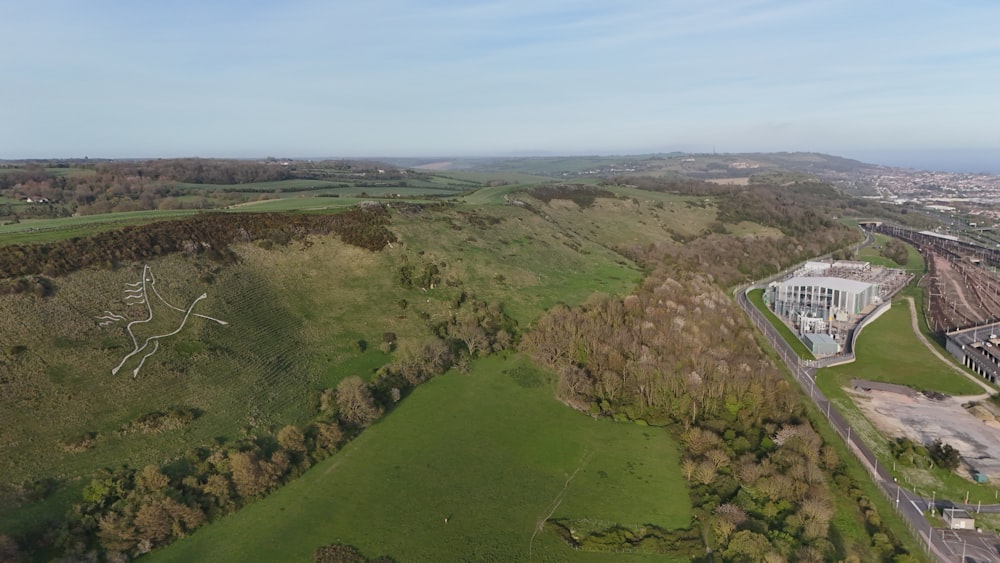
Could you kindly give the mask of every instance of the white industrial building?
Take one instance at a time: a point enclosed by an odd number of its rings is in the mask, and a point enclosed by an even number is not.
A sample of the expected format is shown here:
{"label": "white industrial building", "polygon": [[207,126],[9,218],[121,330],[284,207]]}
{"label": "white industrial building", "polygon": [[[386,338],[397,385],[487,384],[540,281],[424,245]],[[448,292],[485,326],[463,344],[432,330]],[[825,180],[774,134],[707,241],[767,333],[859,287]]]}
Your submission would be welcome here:
{"label": "white industrial building", "polygon": [[[771,283],[768,287],[767,302],[772,310],[779,316],[786,319],[800,321],[805,317],[829,320],[848,320],[849,316],[859,315],[868,307],[879,302],[879,284],[834,277],[806,277],[796,276],[783,281]],[[814,330],[820,327],[810,327]]]}

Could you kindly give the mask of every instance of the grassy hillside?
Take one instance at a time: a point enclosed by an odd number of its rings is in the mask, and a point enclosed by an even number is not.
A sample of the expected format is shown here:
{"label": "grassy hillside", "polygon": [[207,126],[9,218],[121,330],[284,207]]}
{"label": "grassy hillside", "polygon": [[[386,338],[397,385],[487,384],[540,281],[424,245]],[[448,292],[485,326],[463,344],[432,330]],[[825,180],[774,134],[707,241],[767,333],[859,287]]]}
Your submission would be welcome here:
{"label": "grassy hillside", "polygon": [[[113,271],[82,271],[56,280],[55,295],[45,300],[26,295],[0,296],[2,378],[0,443],[3,453],[0,470],[5,486],[47,478],[57,478],[62,487],[79,488],[95,468],[123,464],[137,466],[175,456],[191,447],[235,438],[312,416],[317,393],[349,375],[369,376],[393,357],[378,350],[384,332],[396,333],[400,350],[415,347],[429,335],[428,324],[447,318],[449,308],[463,291],[502,306],[524,326],[555,302],[580,302],[594,290],[625,293],[639,281],[639,270],[618,255],[587,241],[566,245],[567,235],[533,213],[503,205],[476,212],[454,207],[393,216],[393,228],[402,242],[375,254],[323,237],[268,250],[249,243],[234,247],[241,263],[227,267],[179,254],[149,262],[165,300],[183,308],[205,292],[194,312],[225,320],[225,326],[197,317],[146,361],[136,378],[131,377],[138,356],[114,376],[111,371],[133,347],[123,321],[101,327],[97,318],[107,311],[135,320],[142,317],[143,307],[126,304],[125,284],[141,280],[142,264],[131,264]],[[58,494],[39,505],[0,502],[0,529],[18,529],[45,516],[56,516],[66,508],[67,498]],[[192,408],[199,416],[180,427],[147,432],[128,430],[137,418],[174,407]],[[433,289],[399,286],[399,268],[409,265],[419,272],[434,265],[442,278]],[[85,448],[66,445],[92,436]]]}
{"label": "grassy hillside", "polygon": [[554,517],[634,527],[649,523],[670,529],[690,526],[692,513],[678,466],[678,450],[663,429],[594,420],[566,408],[552,397],[552,385],[547,376],[516,356],[477,362],[471,375],[449,373],[418,388],[397,411],[339,452],[281,491],[155,554],[152,561],[229,560],[310,561],[314,548],[336,541],[354,545],[370,556],[389,555],[398,561],[528,560],[529,549],[535,560],[561,561],[579,560],[579,555],[546,531],[533,538],[534,526],[552,510]]}

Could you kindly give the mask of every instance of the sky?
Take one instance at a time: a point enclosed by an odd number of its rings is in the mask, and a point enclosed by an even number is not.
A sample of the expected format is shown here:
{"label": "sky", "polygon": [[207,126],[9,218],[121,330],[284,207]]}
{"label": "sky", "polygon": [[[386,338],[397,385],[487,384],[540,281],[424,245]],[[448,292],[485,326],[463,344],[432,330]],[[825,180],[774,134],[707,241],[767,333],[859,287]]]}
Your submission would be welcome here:
{"label": "sky", "polygon": [[941,169],[949,160],[977,170],[1000,171],[1000,2],[903,0],[718,0],[711,2],[660,0],[464,0],[376,0],[369,2],[214,0],[151,2],[104,0],[0,0],[0,158],[213,156],[224,157],[499,156],[525,154],[633,154],[670,151],[711,152],[817,151],[882,163]]}

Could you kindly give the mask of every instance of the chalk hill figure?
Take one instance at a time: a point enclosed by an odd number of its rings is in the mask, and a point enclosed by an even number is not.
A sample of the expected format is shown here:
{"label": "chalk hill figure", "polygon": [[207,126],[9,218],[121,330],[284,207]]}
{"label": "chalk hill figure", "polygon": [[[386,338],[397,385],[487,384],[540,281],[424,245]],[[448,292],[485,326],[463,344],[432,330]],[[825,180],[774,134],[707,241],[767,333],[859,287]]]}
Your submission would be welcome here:
{"label": "chalk hill figure", "polygon": [[[129,322],[125,328],[132,342],[133,348],[111,371],[113,375],[117,374],[132,357],[141,356],[138,364],[132,371],[133,378],[136,377],[147,359],[158,351],[162,339],[175,335],[182,330],[191,316],[203,318],[225,326],[229,322],[193,312],[197,304],[208,296],[205,292],[196,298],[185,308],[178,307],[165,300],[157,289],[155,276],[148,265],[144,265],[141,280],[134,283],[126,283],[125,298],[126,305],[143,305],[147,313],[145,318]],[[96,317],[99,326],[105,326],[126,320],[126,317],[106,310],[103,315]],[[141,333],[154,326],[154,306],[157,310],[155,317],[158,326],[165,326],[172,329],[159,328],[158,333],[143,337]],[[171,320],[170,317],[177,317],[177,313],[183,314],[179,319]]]}

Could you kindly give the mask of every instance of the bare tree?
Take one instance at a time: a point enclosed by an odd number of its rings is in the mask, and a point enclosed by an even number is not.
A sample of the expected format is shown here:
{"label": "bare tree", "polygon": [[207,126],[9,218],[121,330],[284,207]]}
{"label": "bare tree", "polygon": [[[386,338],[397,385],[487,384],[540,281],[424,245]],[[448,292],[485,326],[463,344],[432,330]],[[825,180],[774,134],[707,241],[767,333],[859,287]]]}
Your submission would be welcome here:
{"label": "bare tree", "polygon": [[359,376],[352,376],[344,379],[337,385],[337,403],[341,419],[350,424],[361,427],[366,427],[379,418],[382,413],[381,409],[377,406],[366,383]]}

